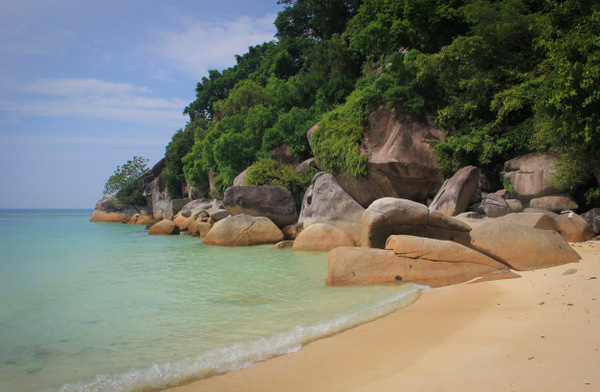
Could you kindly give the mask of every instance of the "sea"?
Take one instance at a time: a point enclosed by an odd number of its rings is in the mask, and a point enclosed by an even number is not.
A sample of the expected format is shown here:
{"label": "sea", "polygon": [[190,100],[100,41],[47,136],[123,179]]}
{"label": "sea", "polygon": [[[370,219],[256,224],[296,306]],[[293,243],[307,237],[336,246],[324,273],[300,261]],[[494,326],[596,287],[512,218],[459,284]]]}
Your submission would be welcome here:
{"label": "sea", "polygon": [[249,366],[255,362],[296,351],[310,342],[375,319],[413,302],[422,288],[412,284],[382,285],[358,287],[330,287],[326,285],[327,253],[273,249],[269,246],[239,247],[220,247],[204,245],[201,239],[188,236],[149,236],[144,227],[117,223],[89,223],[92,210],[0,210],[0,391],[143,391],[161,389]]}

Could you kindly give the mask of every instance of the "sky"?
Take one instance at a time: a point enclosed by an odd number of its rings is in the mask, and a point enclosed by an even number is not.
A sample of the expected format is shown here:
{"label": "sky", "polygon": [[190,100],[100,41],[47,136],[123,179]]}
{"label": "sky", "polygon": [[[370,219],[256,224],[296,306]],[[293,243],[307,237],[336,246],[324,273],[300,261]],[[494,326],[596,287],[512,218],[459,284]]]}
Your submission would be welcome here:
{"label": "sky", "polygon": [[102,195],[105,182],[118,167],[134,156],[147,157],[149,168],[164,156],[166,146],[175,132],[190,120],[181,113],[195,98],[195,85],[213,69],[222,70],[235,65],[235,54],[245,54],[249,47],[274,39],[275,29],[273,23],[282,6],[271,0],[0,0],[0,208],[93,208]]}

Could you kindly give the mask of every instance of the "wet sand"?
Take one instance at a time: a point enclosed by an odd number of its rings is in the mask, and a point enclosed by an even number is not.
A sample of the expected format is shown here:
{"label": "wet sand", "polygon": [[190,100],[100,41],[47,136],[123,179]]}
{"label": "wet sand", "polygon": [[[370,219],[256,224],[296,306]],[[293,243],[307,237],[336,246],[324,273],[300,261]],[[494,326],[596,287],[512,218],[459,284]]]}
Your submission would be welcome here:
{"label": "wet sand", "polygon": [[572,245],[583,259],[579,262],[542,270],[519,272],[521,278],[439,288],[425,291],[416,302],[385,317],[312,343],[295,352],[258,363],[244,369],[213,377],[169,390],[170,392],[233,391],[263,392],[374,391],[380,392],[409,390],[428,391],[600,391],[600,240]]}

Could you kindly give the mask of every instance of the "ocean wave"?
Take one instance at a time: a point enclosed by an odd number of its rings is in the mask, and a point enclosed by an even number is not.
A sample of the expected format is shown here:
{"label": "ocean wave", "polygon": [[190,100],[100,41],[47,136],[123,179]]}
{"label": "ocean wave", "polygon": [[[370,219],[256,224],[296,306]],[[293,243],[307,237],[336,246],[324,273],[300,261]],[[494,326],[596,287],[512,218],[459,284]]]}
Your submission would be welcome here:
{"label": "ocean wave", "polygon": [[145,369],[132,369],[124,373],[115,375],[97,375],[94,380],[63,385],[58,392],[120,392],[145,391],[161,389],[247,367],[254,363],[299,350],[304,345],[318,339],[329,336],[383,316],[411,303],[418,298],[419,294],[425,287],[407,283],[401,292],[374,305],[357,310],[351,313],[343,314],[326,321],[307,326],[298,325],[289,331],[260,339],[247,343],[239,343],[205,352],[198,356],[174,362],[155,364]]}

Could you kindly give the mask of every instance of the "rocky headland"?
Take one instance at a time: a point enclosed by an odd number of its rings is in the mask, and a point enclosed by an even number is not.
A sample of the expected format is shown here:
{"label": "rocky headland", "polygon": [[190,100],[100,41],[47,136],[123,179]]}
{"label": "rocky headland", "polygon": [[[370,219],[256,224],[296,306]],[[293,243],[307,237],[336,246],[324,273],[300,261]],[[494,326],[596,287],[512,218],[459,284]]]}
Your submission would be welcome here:
{"label": "rocky headland", "polygon": [[[100,200],[90,220],[96,222],[118,222],[146,225],[152,235],[176,235],[183,233],[204,238],[204,245],[241,246],[273,244],[275,248],[329,252],[328,285],[353,285],[412,282],[434,287],[466,282],[519,277],[515,272],[549,267],[578,261],[580,257],[570,244],[590,240],[600,233],[600,209],[596,208],[581,214],[577,201],[563,189],[556,189],[549,185],[558,157],[550,152],[538,152],[511,159],[493,172],[472,166],[464,167],[444,182],[438,163],[427,142],[443,138],[443,133],[428,122],[381,108],[371,113],[360,150],[369,156],[366,174],[355,178],[335,173],[320,172],[315,175],[299,206],[287,187],[244,185],[244,171],[220,199],[190,188],[186,190],[185,198],[170,199],[160,173],[164,166],[162,161],[153,168],[153,177],[146,187],[147,205],[140,207],[118,205],[110,196]],[[307,132],[309,142],[315,126]]]}

